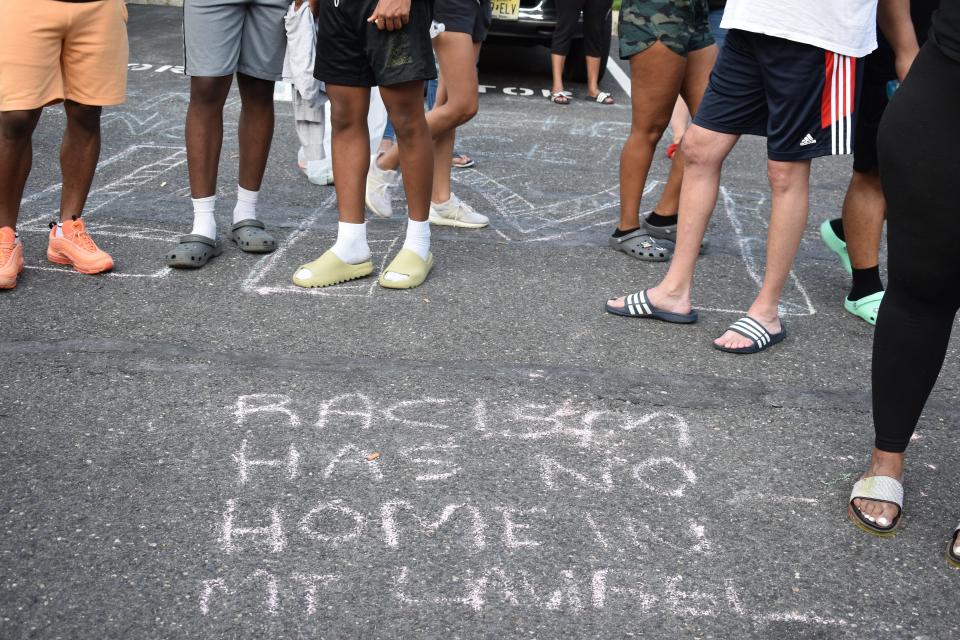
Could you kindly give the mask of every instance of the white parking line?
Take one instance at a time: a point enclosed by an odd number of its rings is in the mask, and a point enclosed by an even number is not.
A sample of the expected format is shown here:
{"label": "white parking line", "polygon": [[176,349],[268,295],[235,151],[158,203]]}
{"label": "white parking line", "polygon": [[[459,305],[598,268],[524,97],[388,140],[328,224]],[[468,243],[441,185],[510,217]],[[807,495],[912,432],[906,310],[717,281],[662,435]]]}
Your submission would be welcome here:
{"label": "white parking line", "polygon": [[611,55],[608,59],[607,67],[608,71],[626,94],[627,96],[632,98],[630,78],[619,65],[617,59],[616,61]]}

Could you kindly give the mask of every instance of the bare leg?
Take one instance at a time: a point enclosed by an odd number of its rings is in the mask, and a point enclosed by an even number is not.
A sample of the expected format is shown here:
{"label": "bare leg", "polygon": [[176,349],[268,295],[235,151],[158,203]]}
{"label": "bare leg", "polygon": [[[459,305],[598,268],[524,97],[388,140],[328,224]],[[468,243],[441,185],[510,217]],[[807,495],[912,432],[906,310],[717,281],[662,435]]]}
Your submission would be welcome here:
{"label": "bare leg", "polygon": [[214,78],[196,77],[191,78],[191,92],[186,121],[186,140],[189,174],[192,197],[196,199],[210,197],[216,194],[217,175],[223,138],[223,109],[232,81],[232,75]]}
{"label": "bare leg", "polygon": [[[805,228],[809,211],[809,187],[810,161],[785,162],[768,160],[768,175],[772,193],[771,198],[772,208],[768,231],[766,269],[760,292],[748,311],[748,315],[758,321],[773,335],[781,330],[778,308],[783,289],[787,280]],[[728,330],[714,342],[718,345],[733,348],[745,347],[751,345],[752,340]]]}
{"label": "bare leg", "polygon": [[658,42],[646,50],[631,57],[632,115],[631,130],[620,156],[620,180],[621,200],[619,229],[625,231],[639,227],[639,211],[643,192],[655,149],[668,123],[671,111],[681,88],[683,76],[686,66],[686,59],[670,50],[663,43]]}
{"label": "bare leg", "polygon": [[679,143],[690,123],[691,115],[690,111],[687,106],[682,97],[678,97],[674,110],[671,116],[670,125],[672,136],[673,143]]}
{"label": "bare leg", "polygon": [[843,204],[843,230],[852,266],[857,269],[866,269],[879,265],[879,252],[885,217],[886,204],[882,190],[878,171],[863,173],[854,171]]}
{"label": "bare leg", "polygon": [[370,95],[370,89],[363,87],[352,87],[327,84],[327,91],[330,98],[332,134],[332,157],[340,222],[359,224],[364,222],[364,200],[366,177],[369,166],[369,133],[367,123]]}
{"label": "bare leg", "polygon": [[[673,132],[673,142],[679,143],[690,124],[690,117],[695,115],[708,85],[709,77],[717,57],[717,47],[712,45],[688,54],[687,65],[680,97],[675,104],[670,125]],[[682,149],[676,149],[667,183],[659,201],[653,210],[663,215],[671,215],[678,212],[684,162]]]}
{"label": "bare leg", "polygon": [[[380,92],[397,135],[397,145],[400,151],[400,162],[404,178],[403,182],[408,205],[409,218],[422,222],[428,219],[431,189],[433,184],[434,154],[430,132],[423,110],[423,82],[410,82],[388,87],[381,87]],[[447,155],[446,170],[449,171],[450,160]]]}
{"label": "bare leg", "polygon": [[250,191],[259,191],[267,163],[274,130],[274,103],[273,98],[274,82],[251,77],[238,73],[237,81],[242,103],[239,124],[240,159],[239,164],[239,186]]}
{"label": "bare leg", "polygon": [[600,90],[598,85],[599,81],[599,73],[601,61],[601,58],[592,56],[586,56],[587,85],[588,91],[588,95],[594,97],[598,95]]}
{"label": "bare leg", "polygon": [[[474,45],[469,34],[453,32],[445,32],[434,38],[434,47],[440,64],[441,76],[441,85],[446,86],[446,99],[441,102],[441,94],[438,90],[437,102],[432,110],[426,116],[432,137],[436,141],[446,133],[467,122],[474,117],[478,108],[478,85],[476,65],[476,58],[479,45]],[[396,144],[378,159],[377,165],[382,169],[395,170],[400,167],[399,151]],[[444,175],[449,186],[450,164],[453,149],[451,144],[445,158],[446,170],[434,175],[435,184]]]}
{"label": "bare leg", "polygon": [[684,172],[684,163],[682,151],[678,148],[672,160],[671,167],[667,182],[656,205],[653,207],[653,211],[661,215],[666,216],[677,214],[679,209],[680,193],[682,185]]}
{"label": "bare leg", "polygon": [[[445,87],[445,101],[440,109],[435,108],[431,113],[439,111],[454,113],[456,123],[453,127],[445,128],[438,132],[434,131],[431,124],[434,140],[434,169],[432,194],[431,201],[438,203],[447,202],[451,197],[451,158],[454,150],[457,127],[471,120],[476,114],[479,108],[478,97],[477,61],[481,44],[473,42],[468,34],[453,33],[439,35],[434,41],[434,45],[440,67],[440,71]],[[443,40],[445,35],[464,37],[453,40]]]}
{"label": "bare leg", "polygon": [[63,184],[61,198],[60,220],[64,221],[81,216],[95,173],[101,147],[100,125],[101,107],[87,106],[67,100],[64,104],[67,118],[67,125],[61,148],[60,159]]}
{"label": "bare leg", "polygon": [[32,136],[41,115],[42,109],[0,112],[0,227],[16,227],[23,192],[32,164]]}
{"label": "bare leg", "polygon": [[563,80],[562,76],[566,58],[566,56],[555,54],[551,54],[552,82],[551,92],[554,93],[559,92],[564,90]]}
{"label": "bare leg", "polygon": [[[690,294],[697,260],[708,223],[717,201],[722,164],[740,136],[718,133],[692,124],[684,137],[683,147],[685,154],[685,175],[681,192],[676,246],[668,272],[662,281],[647,292],[654,305],[664,310],[679,313],[689,313],[692,309]],[[624,303],[623,297],[610,301],[611,305],[622,307]]]}

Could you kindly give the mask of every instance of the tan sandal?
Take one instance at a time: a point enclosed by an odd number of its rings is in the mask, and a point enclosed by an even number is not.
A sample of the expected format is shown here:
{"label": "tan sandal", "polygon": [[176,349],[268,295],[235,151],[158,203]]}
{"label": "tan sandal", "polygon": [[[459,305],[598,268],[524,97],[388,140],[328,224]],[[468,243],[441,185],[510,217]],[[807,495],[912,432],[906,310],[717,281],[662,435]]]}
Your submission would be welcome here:
{"label": "tan sandal", "polygon": [[350,264],[343,261],[331,250],[327,250],[324,254],[315,260],[298,268],[292,279],[295,285],[306,288],[315,288],[329,286],[368,276],[373,272],[373,264],[371,260],[358,264]]}
{"label": "tan sandal", "polygon": [[[408,249],[401,249],[397,255],[381,273],[378,280],[380,286],[392,289],[412,289],[423,283],[433,266],[433,253],[428,254],[427,260],[423,260],[418,254]],[[408,277],[398,280],[389,280],[385,278],[388,273],[393,273]]]}

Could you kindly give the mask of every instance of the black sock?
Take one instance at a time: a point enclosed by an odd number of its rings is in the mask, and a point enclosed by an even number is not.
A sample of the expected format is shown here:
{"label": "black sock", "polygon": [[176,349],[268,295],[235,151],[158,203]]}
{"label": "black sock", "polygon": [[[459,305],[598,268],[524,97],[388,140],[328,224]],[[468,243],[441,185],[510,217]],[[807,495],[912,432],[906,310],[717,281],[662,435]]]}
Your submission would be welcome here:
{"label": "black sock", "polygon": [[851,301],[859,300],[867,296],[884,290],[883,284],[880,278],[879,266],[875,266],[870,268],[862,269],[852,268],[853,284],[848,297]]}
{"label": "black sock", "polygon": [[613,237],[618,238],[633,232],[639,229],[641,227],[635,227],[630,229],[622,230],[618,227],[614,230]]}
{"label": "black sock", "polygon": [[845,241],[844,228],[843,230],[842,218],[830,220],[830,225],[832,229],[835,234],[840,240]]}
{"label": "black sock", "polygon": [[676,225],[678,220],[678,214],[666,215],[660,214],[652,210],[646,219],[646,223],[652,226],[661,227]]}

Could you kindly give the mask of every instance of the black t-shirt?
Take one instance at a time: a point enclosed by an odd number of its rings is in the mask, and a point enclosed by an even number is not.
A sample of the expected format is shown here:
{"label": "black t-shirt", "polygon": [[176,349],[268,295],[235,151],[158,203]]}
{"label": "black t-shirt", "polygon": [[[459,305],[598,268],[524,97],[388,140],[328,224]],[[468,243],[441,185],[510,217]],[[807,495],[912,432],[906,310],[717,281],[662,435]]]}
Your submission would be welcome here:
{"label": "black t-shirt", "polygon": [[944,54],[960,62],[960,0],[942,0],[938,11],[934,14],[931,38]]}

